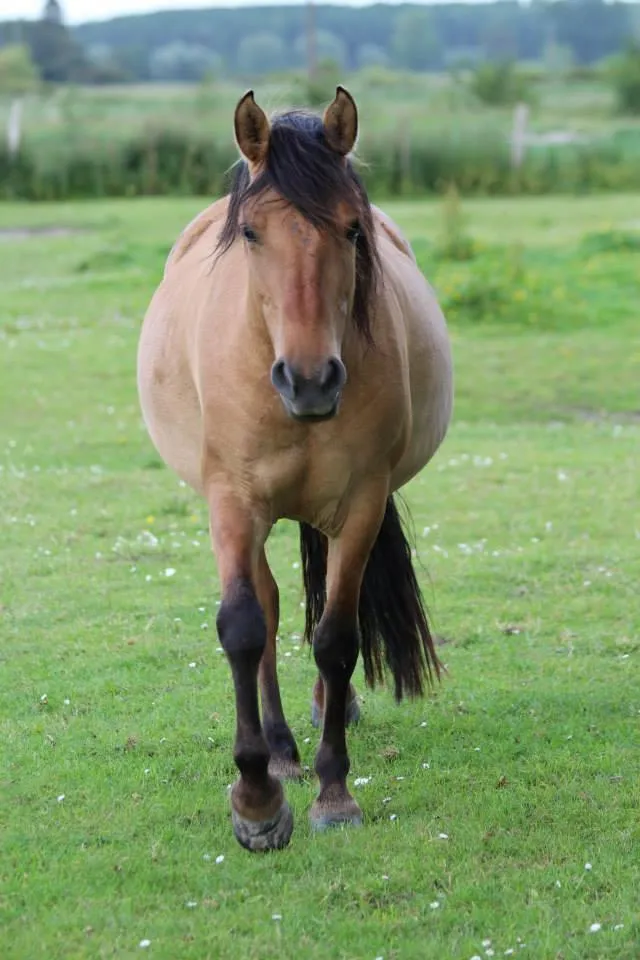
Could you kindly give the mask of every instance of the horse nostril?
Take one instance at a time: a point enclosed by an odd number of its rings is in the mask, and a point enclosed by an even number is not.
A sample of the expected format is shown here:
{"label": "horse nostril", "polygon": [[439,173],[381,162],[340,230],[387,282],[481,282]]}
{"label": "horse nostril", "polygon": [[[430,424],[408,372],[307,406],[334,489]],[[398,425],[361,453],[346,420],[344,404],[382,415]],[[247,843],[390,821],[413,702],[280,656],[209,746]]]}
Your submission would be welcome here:
{"label": "horse nostril", "polygon": [[326,362],[320,374],[319,383],[320,388],[326,393],[338,392],[343,387],[346,380],[346,371],[343,363],[339,358],[333,357]]}
{"label": "horse nostril", "polygon": [[281,359],[273,364],[271,374],[272,383],[280,393],[286,396],[290,399],[294,399],[297,393],[297,378],[285,360]]}
{"label": "horse nostril", "polygon": [[307,376],[295,365],[290,364],[286,359],[282,357],[273,363],[271,370],[271,378],[273,385],[281,396],[290,413],[297,417],[331,417],[336,411],[341,390],[346,380],[346,370],[339,357],[331,357],[316,366],[311,376]]}

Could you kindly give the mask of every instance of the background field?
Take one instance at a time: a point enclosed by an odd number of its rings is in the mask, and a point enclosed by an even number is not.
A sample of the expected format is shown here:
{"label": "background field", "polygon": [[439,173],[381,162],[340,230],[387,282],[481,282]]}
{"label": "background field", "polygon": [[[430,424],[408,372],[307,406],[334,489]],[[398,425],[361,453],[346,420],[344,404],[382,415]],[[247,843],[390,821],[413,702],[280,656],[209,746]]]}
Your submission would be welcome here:
{"label": "background field", "polygon": [[[322,106],[332,99],[337,81],[346,85],[358,101],[361,134],[358,145],[364,179],[377,196],[396,197],[441,193],[451,181],[466,195],[502,195],[638,191],[640,187],[640,119],[618,112],[613,88],[603,72],[575,80],[538,71],[527,85],[532,97],[524,161],[516,171],[511,164],[511,142],[514,119],[513,103],[486,104],[473,93],[471,74],[425,74],[372,68],[351,73],[336,68],[322,81],[313,104]],[[0,143],[0,199],[54,200],[151,195],[213,195],[223,190],[236,155],[232,137],[232,114],[236,101],[249,86],[254,87],[259,102],[270,112],[309,105],[309,88],[303,76],[284,73],[264,77],[206,80],[199,84],[155,84],[100,87],[59,86],[25,96],[22,111],[23,135],[19,154],[11,160]],[[0,96],[0,130],[8,124],[12,98]]]}
{"label": "background field", "polygon": [[[429,701],[395,707],[389,692],[363,693],[363,724],[349,736],[354,789],[367,818],[364,829],[313,837],[306,819],[315,781],[286,787],[297,821],[289,850],[266,858],[247,855],[231,836],[226,789],[235,776],[231,753],[234,719],[230,676],[214,634],[217,588],[202,504],[162,467],[142,428],[135,392],[135,350],[141,318],[175,235],[203,204],[192,199],[0,207],[0,513],[4,538],[0,562],[0,696],[2,704],[0,802],[0,951],[3,959],[136,957],[149,939],[148,955],[166,959],[219,957],[418,960],[513,955],[558,960],[636,960],[640,938],[639,778],[640,524],[640,200],[634,196],[464,202],[465,225],[435,202],[385,204],[407,231],[451,321],[457,385],[455,421],[443,450],[406,494],[414,519],[421,578],[450,675]],[[303,617],[295,530],[284,523],[273,536],[271,554],[282,590],[281,675],[288,718],[309,765],[318,739],[308,720],[313,661],[299,643]]]}

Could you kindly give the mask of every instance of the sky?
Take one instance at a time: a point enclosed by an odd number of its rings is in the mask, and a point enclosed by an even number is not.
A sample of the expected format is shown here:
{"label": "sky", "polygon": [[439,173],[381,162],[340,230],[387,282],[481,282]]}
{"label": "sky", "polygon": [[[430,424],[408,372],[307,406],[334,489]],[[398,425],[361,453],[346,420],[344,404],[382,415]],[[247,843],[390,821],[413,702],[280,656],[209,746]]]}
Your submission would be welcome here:
{"label": "sky", "polygon": [[[264,5],[277,5],[294,2],[301,0],[61,0],[67,22],[72,24],[92,20],[100,20],[122,15],[138,13],[146,13],[162,9],[168,10],[222,7],[234,7]],[[0,0],[0,20],[17,18],[34,19],[39,16],[44,5],[44,0]],[[356,6],[366,5],[373,0],[336,0],[334,1]]]}

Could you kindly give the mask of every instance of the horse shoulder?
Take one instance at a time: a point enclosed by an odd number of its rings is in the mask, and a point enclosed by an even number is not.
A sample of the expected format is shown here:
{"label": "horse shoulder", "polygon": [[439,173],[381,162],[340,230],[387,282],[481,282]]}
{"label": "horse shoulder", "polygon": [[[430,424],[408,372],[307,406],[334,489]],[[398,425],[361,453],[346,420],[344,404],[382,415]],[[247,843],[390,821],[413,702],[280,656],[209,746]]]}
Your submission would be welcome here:
{"label": "horse shoulder", "polygon": [[416,264],[417,261],[411,246],[395,222],[386,214],[376,206],[372,205],[372,210],[374,214],[374,218],[384,234],[398,250],[404,254]]}
{"label": "horse shoulder", "polygon": [[165,265],[164,276],[166,277],[170,269],[182,260],[212,226],[220,224],[226,215],[228,204],[228,197],[223,197],[198,214],[181,233],[171,249]]}

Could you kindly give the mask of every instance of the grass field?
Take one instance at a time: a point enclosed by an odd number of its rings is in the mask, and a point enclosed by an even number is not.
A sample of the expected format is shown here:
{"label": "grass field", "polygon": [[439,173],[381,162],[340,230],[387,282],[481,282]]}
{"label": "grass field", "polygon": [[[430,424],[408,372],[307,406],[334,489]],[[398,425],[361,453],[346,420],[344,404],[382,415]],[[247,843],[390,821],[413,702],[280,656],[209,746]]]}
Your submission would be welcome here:
{"label": "grass field", "polygon": [[[216,81],[199,85],[177,84],[151,84],[99,87],[61,87],[45,95],[33,95],[24,102],[24,124],[27,137],[50,148],[55,139],[72,137],[80,142],[88,139],[107,144],[139,132],[141,123],[157,127],[167,126],[213,133],[217,139],[229,136],[229,117],[238,99],[248,86],[255,86],[257,99],[269,110],[284,109],[300,103],[301,77],[284,73],[280,76]],[[476,130],[480,111],[484,125],[490,123],[505,134],[511,130],[513,107],[488,107],[478,102],[468,88],[468,82],[454,82],[449,75],[417,74],[372,69],[340,76],[358,101],[364,133],[395,135],[399,125],[410,121],[416,135],[450,129],[453,117],[458,130],[468,123]],[[603,134],[639,127],[637,119],[616,115],[614,92],[605,79],[572,81],[549,77],[534,83],[535,99],[530,120],[534,131],[564,130],[579,134]],[[6,123],[11,102],[0,99],[0,124]],[[329,83],[327,97],[333,92]]]}
{"label": "grass field", "polygon": [[[363,691],[363,723],[349,735],[354,792],[366,815],[363,829],[313,836],[306,821],[316,783],[286,786],[297,822],[291,846],[277,856],[250,856],[232,838],[226,787],[236,777],[231,752],[234,721],[231,682],[214,630],[217,589],[203,505],[161,465],[142,428],[135,391],[135,350],[141,318],[176,234],[202,204],[192,200],[0,207],[0,516],[0,693],[2,729],[0,791],[0,956],[5,960],[151,956],[165,960],[308,958],[315,960],[458,960],[515,955],[543,960],[637,960],[640,950],[640,681],[637,662],[640,655],[640,198],[475,202],[464,205],[475,256],[461,263],[437,255],[442,213],[436,204],[387,205],[407,231],[450,316],[457,383],[456,419],[441,453],[406,493],[414,517],[421,578],[450,675],[428,701],[394,706],[390,693]],[[309,766],[318,740],[308,715],[314,663],[299,638],[303,621],[296,532],[285,523],[273,535],[271,555],[283,596],[280,666],[287,716]]]}

